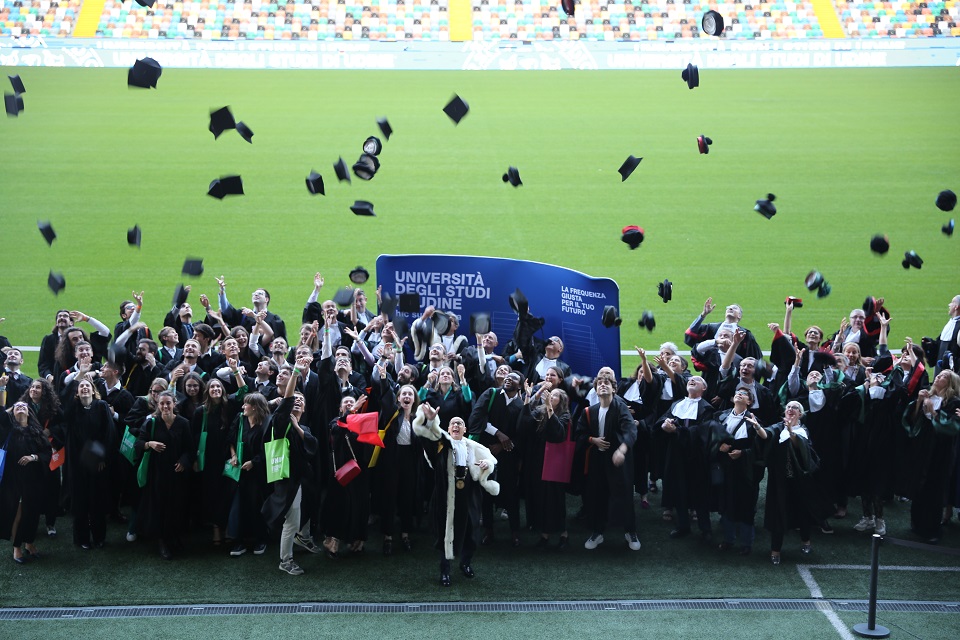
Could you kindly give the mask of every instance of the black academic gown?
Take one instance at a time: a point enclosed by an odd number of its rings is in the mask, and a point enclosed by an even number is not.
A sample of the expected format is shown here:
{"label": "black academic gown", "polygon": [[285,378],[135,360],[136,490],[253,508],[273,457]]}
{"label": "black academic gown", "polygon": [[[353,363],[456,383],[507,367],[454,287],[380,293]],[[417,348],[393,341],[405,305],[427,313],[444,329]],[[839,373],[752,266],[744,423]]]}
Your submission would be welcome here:
{"label": "black academic gown", "polygon": [[[150,449],[147,463],[147,483],[142,489],[140,505],[137,515],[137,528],[140,533],[158,538],[165,544],[176,546],[184,527],[184,516],[187,510],[187,495],[188,477],[196,452],[190,430],[189,422],[181,416],[175,416],[169,427],[162,418],[151,416],[142,426],[135,446],[138,453],[147,456],[146,443],[152,441],[164,443],[165,449],[161,452]],[[177,464],[181,465],[181,472],[175,469]],[[141,456],[140,466],[144,462]]]}
{"label": "black academic gown", "polygon": [[[25,428],[20,427],[6,411],[0,411],[0,446],[6,450],[5,468],[0,484],[0,538],[14,541],[16,547],[21,543],[33,543],[44,506],[44,490],[45,478],[49,473],[49,465],[52,453],[49,443],[38,428],[29,426]],[[22,456],[38,455],[38,460],[22,466],[18,463]],[[12,535],[12,527],[19,506],[21,513],[16,536]]]}

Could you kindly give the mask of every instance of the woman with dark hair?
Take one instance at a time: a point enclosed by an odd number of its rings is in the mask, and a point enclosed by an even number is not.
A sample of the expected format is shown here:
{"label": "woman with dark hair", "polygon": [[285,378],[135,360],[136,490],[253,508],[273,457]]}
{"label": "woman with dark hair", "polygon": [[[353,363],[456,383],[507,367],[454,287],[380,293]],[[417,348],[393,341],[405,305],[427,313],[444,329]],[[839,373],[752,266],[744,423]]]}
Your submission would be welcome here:
{"label": "woman with dark hair", "polygon": [[194,372],[190,372],[183,376],[183,390],[182,394],[178,394],[178,399],[176,408],[177,414],[183,417],[189,421],[193,419],[195,413],[203,401],[206,384],[201,376]]}
{"label": "woman with dark hair", "polygon": [[527,468],[525,488],[527,521],[529,526],[540,533],[539,548],[548,548],[551,534],[559,533],[559,549],[566,549],[568,541],[568,532],[566,526],[566,483],[543,480],[543,471],[546,443],[560,443],[572,438],[572,423],[569,406],[569,396],[561,389],[542,386],[532,397],[528,397],[520,419],[520,447],[526,453],[525,464]]}
{"label": "woman with dark hair", "polygon": [[[44,500],[43,492],[44,480],[52,454],[48,439],[44,437],[40,425],[26,402],[18,401],[8,410],[0,410],[0,446],[6,450],[6,463],[0,486],[0,538],[11,540],[13,544],[13,560],[22,565],[27,559],[40,557],[34,543]],[[5,402],[7,375],[0,377],[0,407]]]}
{"label": "woman with dark hair", "polygon": [[798,401],[789,401],[786,406],[783,420],[765,429],[750,413],[745,420],[756,433],[768,473],[764,519],[764,527],[771,533],[771,563],[776,566],[781,565],[781,553],[785,532],[799,529],[801,540],[801,554],[808,556],[812,551],[810,532],[819,521],[813,514],[813,501],[815,494],[811,476],[815,469],[813,454],[806,428],[800,423],[805,411]]}
{"label": "woman with dark hair", "polygon": [[339,415],[328,424],[333,472],[351,460],[356,460],[361,472],[344,486],[337,482],[330,482],[322,506],[322,520],[325,537],[323,547],[329,557],[337,557],[341,541],[350,541],[350,553],[362,553],[367,536],[368,519],[370,508],[370,471],[368,467],[372,453],[372,446],[357,441],[358,434],[349,430],[346,426],[350,414],[358,413],[366,401],[365,395],[357,399],[345,394],[340,402]]}
{"label": "woman with dark hair", "polygon": [[249,333],[245,327],[237,326],[231,330],[229,335],[236,340],[238,347],[238,357],[241,365],[249,372],[253,372],[260,359],[249,347]]}
{"label": "woman with dark hair", "polygon": [[[254,555],[262,555],[266,550],[267,529],[261,511],[266,491],[266,468],[264,459],[263,438],[271,416],[269,406],[263,395],[258,393],[249,393],[244,396],[240,414],[231,431],[229,438],[231,456],[229,462],[235,467],[240,466],[240,479],[231,509],[228,525],[228,537],[233,539],[236,543],[229,555],[236,557],[243,555],[248,550],[244,540],[254,540]],[[242,443],[242,453],[236,449],[238,441]]]}
{"label": "woman with dark hair", "polygon": [[[126,425],[130,430],[130,434],[135,438],[140,434],[140,430],[149,416],[155,413],[157,409],[157,400],[160,394],[168,390],[168,382],[165,378],[159,377],[150,382],[147,395],[136,398],[131,408],[124,419]],[[126,539],[129,543],[137,540],[137,518],[141,494],[140,486],[132,479],[126,491],[129,497],[132,508],[128,523]],[[137,469],[134,463],[133,475],[135,479]]]}
{"label": "woman with dark hair", "polygon": [[960,430],[960,376],[947,368],[936,375],[931,389],[923,389],[918,392],[918,398],[909,404],[903,414],[903,425],[912,440],[908,467],[912,481],[908,497],[912,498],[911,509],[911,526],[914,533],[932,543],[939,542],[945,508],[949,514],[950,504],[949,500],[951,472],[957,463],[956,452]]}
{"label": "woman with dark hair", "polygon": [[176,394],[169,390],[159,394],[156,412],[146,420],[141,428],[135,447],[139,453],[150,455],[149,459],[139,463],[147,465],[147,479],[142,491],[138,519],[138,526],[141,532],[158,538],[160,556],[165,560],[173,560],[172,551],[180,551],[183,547],[180,537],[184,527],[183,518],[186,506],[187,484],[187,474],[194,457],[194,450],[188,420],[176,414]]}
{"label": "woman with dark hair", "polygon": [[[63,419],[63,412],[61,408],[60,400],[51,383],[44,379],[38,379],[33,381],[25,393],[21,396],[20,401],[27,402],[32,412],[36,416],[45,437],[52,445],[54,449],[59,449],[64,445],[58,440],[54,440],[54,435]],[[61,498],[63,473],[68,466],[66,462],[53,471],[43,476],[43,503],[41,512],[44,517],[48,537],[56,537],[56,521],[61,511]]]}
{"label": "woman with dark hair", "polygon": [[67,460],[71,461],[67,472],[73,518],[73,540],[81,549],[88,550],[93,546],[99,548],[103,546],[106,534],[107,501],[110,496],[105,458],[107,449],[117,446],[114,435],[113,411],[105,401],[101,400],[95,387],[85,375],[76,386],[76,397],[65,405],[64,420],[60,427],[58,437],[65,444]]}

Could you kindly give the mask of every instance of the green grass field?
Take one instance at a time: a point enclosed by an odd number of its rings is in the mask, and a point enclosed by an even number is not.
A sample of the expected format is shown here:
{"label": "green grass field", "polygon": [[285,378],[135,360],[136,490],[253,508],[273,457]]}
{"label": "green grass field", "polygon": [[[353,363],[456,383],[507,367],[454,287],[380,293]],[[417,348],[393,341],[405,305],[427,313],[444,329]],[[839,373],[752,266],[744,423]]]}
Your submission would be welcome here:
{"label": "green grass field", "polygon": [[[113,326],[118,304],[134,289],[146,291],[145,321],[159,326],[187,255],[204,257],[207,273],[194,283],[195,293],[216,293],[215,275],[226,274],[232,302],[249,304],[249,292],[261,285],[271,290],[273,309],[295,326],[316,270],[325,273],[329,289],[347,283],[347,272],[359,263],[371,270],[380,253],[458,253],[538,260],[616,279],[621,289],[622,345],[654,347],[664,340],[678,340],[709,294],[722,306],[735,300],[745,307],[744,322],[768,349],[764,324],[781,321],[784,295],[800,295],[808,302],[794,317],[798,329],[813,322],[835,331],[840,319],[868,295],[885,296],[895,321],[890,343],[939,331],[958,283],[956,239],[941,235],[940,226],[950,218],[932,205],[938,190],[957,187],[957,130],[949,123],[960,92],[954,69],[703,71],[701,87],[690,92],[676,72],[517,73],[224,71],[165,70],[156,91],[127,90],[124,69],[7,68],[26,82],[25,113],[0,125],[2,214],[5,274],[0,285],[2,332],[16,344],[38,344],[59,307],[78,308]],[[379,116],[388,116],[395,132],[381,155],[382,168],[372,182],[337,183],[331,165],[340,156],[352,164]],[[256,132],[251,146],[230,130],[216,142],[207,129],[209,110],[227,105]],[[230,172],[243,175],[247,195],[218,201],[205,195],[210,180]],[[817,267],[834,288],[830,297],[817,301],[803,286],[804,275]],[[455,91],[472,109],[457,127],[440,110]],[[619,241],[625,224],[643,225],[648,238],[636,252]],[[324,174],[328,195],[310,197],[303,180],[312,168]],[[768,192],[776,193],[779,212],[770,222],[751,209]],[[374,201],[378,218],[357,218],[348,210],[355,198]],[[617,169],[629,153],[645,158],[633,176],[622,184]],[[877,258],[867,247],[872,233],[889,234],[891,253]],[[63,271],[68,288],[57,298],[45,287],[48,270]],[[905,250],[916,250],[925,261],[922,271],[904,271],[899,262]],[[36,229],[37,219],[51,220],[59,236],[49,249]],[[665,306],[656,295],[656,283],[666,278],[675,282],[674,301]],[[657,330],[649,335],[634,324],[644,308],[656,312]],[[519,167],[524,185],[514,190],[499,179],[509,164]],[[144,229],[142,250],[127,246],[124,233],[136,223]],[[701,133],[714,139],[710,155],[698,155],[695,139]]]}

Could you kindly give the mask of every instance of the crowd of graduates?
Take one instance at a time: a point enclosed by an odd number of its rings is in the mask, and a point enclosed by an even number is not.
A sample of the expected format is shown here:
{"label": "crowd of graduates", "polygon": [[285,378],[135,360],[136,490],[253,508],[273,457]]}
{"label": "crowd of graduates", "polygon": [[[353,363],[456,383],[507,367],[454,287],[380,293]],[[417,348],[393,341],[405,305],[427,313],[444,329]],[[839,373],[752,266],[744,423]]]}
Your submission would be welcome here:
{"label": "crowd of graduates", "polygon": [[[57,535],[58,518],[69,513],[74,544],[83,551],[103,547],[109,519],[126,524],[126,541],[148,540],[169,561],[182,552],[188,531],[204,528],[224,555],[262,554],[279,540],[280,569],[296,576],[304,572],[293,559],[294,547],[336,558],[364,552],[370,536],[382,555],[413,551],[417,538],[440,551],[440,583],[450,585],[450,561],[458,557],[461,573],[471,579],[474,550],[499,538],[519,548],[524,530],[537,532],[536,547],[568,547],[567,501],[573,499],[590,534],[582,545],[595,550],[615,528],[629,550],[642,548],[635,508],[650,509],[652,494],[660,493],[662,518],[672,522],[671,539],[697,533],[721,552],[752,554],[761,484],[767,482],[761,525],[771,534],[770,563],[779,566],[786,533],[799,531],[801,554],[811,554],[813,533],[831,534],[850,508],[853,529],[887,535],[883,505],[894,499],[910,502],[911,528],[920,540],[935,543],[960,500],[960,296],[951,299],[942,333],[917,345],[907,337],[896,355],[888,347],[891,316],[882,299],[869,298],[830,334],[815,325],[793,334],[794,298],[786,299],[783,323],[768,323],[769,356],[764,357],[761,338],[741,325],[742,309],[730,304],[720,322],[706,322],[716,308],[709,298],[684,335],[690,358],[668,341],[654,354],[637,347],[640,363],[628,377],[617,379],[612,368],[576,373],[563,361],[564,342],[516,299],[517,327],[505,342],[478,322],[473,337],[462,334],[458,316],[428,307],[408,327],[378,295],[375,312],[360,287],[346,300],[320,300],[324,279],[317,273],[296,334],[269,307],[269,291],[254,290],[250,307],[233,307],[221,276],[216,307],[201,294],[202,322],[183,287],[160,327],[143,322],[143,292],[122,303],[114,330],[84,312],[61,310],[41,343],[36,379],[21,370],[24,356],[1,337],[0,446],[5,453],[0,486],[0,538],[11,540],[15,563],[39,559],[38,538]],[[714,537],[713,514],[719,513],[720,532]]]}

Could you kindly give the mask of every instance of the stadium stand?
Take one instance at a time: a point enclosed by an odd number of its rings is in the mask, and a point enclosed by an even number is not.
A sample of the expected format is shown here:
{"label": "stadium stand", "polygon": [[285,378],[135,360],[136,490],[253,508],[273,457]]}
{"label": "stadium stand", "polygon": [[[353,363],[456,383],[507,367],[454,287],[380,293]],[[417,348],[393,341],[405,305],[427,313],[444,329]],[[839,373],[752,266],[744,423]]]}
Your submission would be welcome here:
{"label": "stadium stand", "polygon": [[72,34],[82,0],[16,0],[11,2],[5,0],[0,11],[0,36],[19,36],[26,35],[58,37],[66,37]]}
{"label": "stadium stand", "polygon": [[846,33],[850,37],[894,37],[898,38],[959,36],[960,30],[957,25],[960,6],[956,0],[948,0],[944,2],[909,2],[905,1],[883,2],[836,0],[836,6]]}

